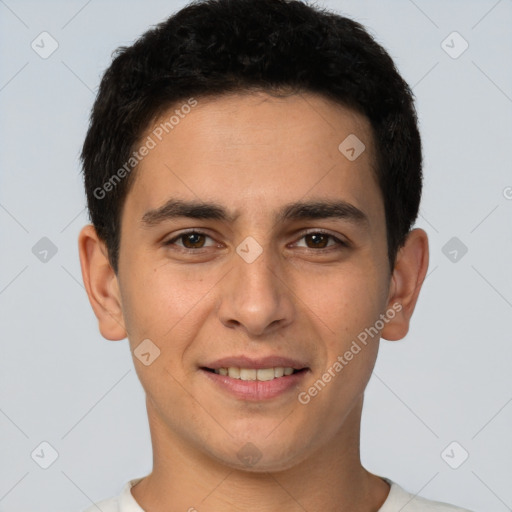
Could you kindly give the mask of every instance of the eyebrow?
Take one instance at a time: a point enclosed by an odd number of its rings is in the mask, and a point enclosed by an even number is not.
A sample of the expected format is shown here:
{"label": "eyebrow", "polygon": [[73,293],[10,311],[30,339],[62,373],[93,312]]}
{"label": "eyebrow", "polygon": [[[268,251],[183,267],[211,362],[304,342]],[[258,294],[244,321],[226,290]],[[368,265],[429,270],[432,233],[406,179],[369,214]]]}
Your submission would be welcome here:
{"label": "eyebrow", "polygon": [[[312,201],[298,201],[283,206],[275,216],[275,222],[282,222],[294,220],[303,220],[326,219],[332,218],[345,220],[356,225],[369,225],[369,218],[362,210],[343,200],[314,200]],[[200,201],[187,201],[170,198],[163,206],[147,211],[141,219],[143,226],[149,228],[154,227],[165,221],[181,217],[200,219],[220,220],[226,222],[234,222],[239,216],[238,212],[231,213],[220,204]]]}

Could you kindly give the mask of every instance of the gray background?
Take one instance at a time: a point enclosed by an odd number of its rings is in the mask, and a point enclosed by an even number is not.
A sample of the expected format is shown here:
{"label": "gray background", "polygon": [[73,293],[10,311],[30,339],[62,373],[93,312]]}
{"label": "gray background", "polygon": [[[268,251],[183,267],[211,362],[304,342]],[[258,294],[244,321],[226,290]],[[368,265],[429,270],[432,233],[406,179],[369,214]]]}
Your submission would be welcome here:
{"label": "gray background", "polygon": [[[510,152],[512,141],[512,0],[451,1],[401,0],[346,1],[333,0],[322,3],[363,22],[388,50],[416,94],[425,154],[425,190],[418,226],[426,229],[430,237],[431,263],[409,335],[402,342],[383,342],[376,369],[367,391],[362,431],[363,461],[371,471],[392,478],[414,493],[486,512],[512,510],[512,383],[511,379],[512,343],[510,325],[512,309],[512,174]],[[139,35],[186,3],[182,1],[30,1],[0,0],[0,124],[2,147],[0,154],[0,295],[1,329],[0,388],[0,511],[78,512],[98,500],[118,493],[126,481],[151,471],[151,446],[142,389],[135,374],[127,342],[108,342],[101,337],[82,285],[77,248],[77,232],[87,222],[78,158],[96,88],[115,48],[130,43]],[[52,55],[43,60],[30,46],[46,30],[60,45]],[[45,236],[58,248],[42,262],[31,250]],[[46,440],[59,455],[47,470],[39,465],[51,462],[50,448],[38,446]],[[456,30],[470,46],[456,59],[465,42],[451,33]],[[455,470],[448,466],[461,463],[465,449],[470,457]]]}

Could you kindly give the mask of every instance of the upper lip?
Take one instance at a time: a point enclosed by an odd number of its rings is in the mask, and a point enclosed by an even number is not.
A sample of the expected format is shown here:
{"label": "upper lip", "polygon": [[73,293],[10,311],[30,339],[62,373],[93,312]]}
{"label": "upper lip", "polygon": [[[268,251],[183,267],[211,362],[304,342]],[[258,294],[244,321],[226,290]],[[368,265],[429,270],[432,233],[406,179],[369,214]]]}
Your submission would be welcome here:
{"label": "upper lip", "polygon": [[234,367],[242,368],[259,369],[275,367],[290,367],[297,370],[307,368],[307,365],[302,362],[295,359],[275,355],[257,358],[253,358],[244,355],[240,356],[229,356],[218,359],[203,366],[204,367],[215,370],[216,369]]}

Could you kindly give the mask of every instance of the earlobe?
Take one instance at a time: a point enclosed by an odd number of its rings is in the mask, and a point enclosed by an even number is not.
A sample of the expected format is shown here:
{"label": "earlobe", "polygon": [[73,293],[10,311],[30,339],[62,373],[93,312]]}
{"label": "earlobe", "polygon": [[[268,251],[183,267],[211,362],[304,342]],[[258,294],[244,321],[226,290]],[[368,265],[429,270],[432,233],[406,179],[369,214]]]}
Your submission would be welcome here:
{"label": "earlobe", "polygon": [[78,240],[80,261],[83,280],[90,303],[98,320],[100,332],[104,338],[114,341],[123,339],[127,337],[123,316],[117,277],[109,262],[107,250],[104,242],[100,240],[93,226],[89,225],[82,227]]}
{"label": "earlobe", "polygon": [[409,232],[405,243],[398,253],[391,281],[387,309],[393,308],[396,312],[382,330],[381,337],[391,341],[399,340],[405,337],[409,329],[409,324],[416,305],[419,294],[427,272],[429,259],[428,237],[424,230],[417,228]]}

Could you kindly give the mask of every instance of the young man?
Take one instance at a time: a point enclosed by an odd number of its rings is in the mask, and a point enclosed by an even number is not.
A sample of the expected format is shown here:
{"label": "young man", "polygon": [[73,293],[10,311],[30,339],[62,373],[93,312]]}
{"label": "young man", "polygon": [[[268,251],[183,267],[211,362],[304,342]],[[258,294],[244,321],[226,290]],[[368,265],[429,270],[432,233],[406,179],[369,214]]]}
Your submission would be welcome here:
{"label": "young man", "polygon": [[89,508],[105,512],[250,511],[338,511],[381,512],[456,511],[461,509],[412,496],[393,482],[364,470],[358,453],[363,395],[377,356],[379,337],[394,341],[405,337],[428,266],[428,243],[425,231],[411,228],[417,216],[421,193],[421,147],[411,93],[385,51],[355,22],[294,0],[210,0],[193,3],[119,53],[101,81],[82,155],[89,210],[93,224],[82,228],[79,243],[83,279],[103,337],[113,341],[128,337],[136,370],[145,391],[154,458],[152,474],[128,482],[120,496]]}

